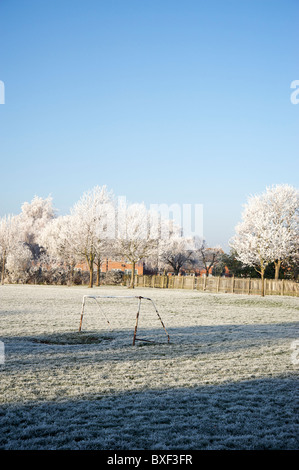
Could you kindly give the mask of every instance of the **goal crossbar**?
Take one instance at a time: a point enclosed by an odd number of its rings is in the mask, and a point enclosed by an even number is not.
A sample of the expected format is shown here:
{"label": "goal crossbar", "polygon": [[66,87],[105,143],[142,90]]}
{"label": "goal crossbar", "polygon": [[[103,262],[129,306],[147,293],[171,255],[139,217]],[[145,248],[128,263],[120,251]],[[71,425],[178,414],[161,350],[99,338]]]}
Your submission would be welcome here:
{"label": "goal crossbar", "polygon": [[80,319],[79,332],[81,331],[82,327],[86,299],[91,298],[89,299],[94,299],[98,306],[101,313],[105,318],[106,322],[111,330],[111,325],[100,304],[96,299],[109,299],[107,298],[115,299],[119,299],[123,298],[128,299],[138,299],[138,304],[136,316],[134,332],[133,339],[133,345],[135,345],[135,342],[138,341],[155,342],[146,339],[138,338],[137,337],[138,322],[141,308],[141,300],[145,300],[150,301],[156,313],[167,336],[168,342],[170,342],[170,338],[160,315],[156,306],[154,302],[151,298],[140,296],[121,296],[99,295],[84,295],[82,300],[81,315]]}

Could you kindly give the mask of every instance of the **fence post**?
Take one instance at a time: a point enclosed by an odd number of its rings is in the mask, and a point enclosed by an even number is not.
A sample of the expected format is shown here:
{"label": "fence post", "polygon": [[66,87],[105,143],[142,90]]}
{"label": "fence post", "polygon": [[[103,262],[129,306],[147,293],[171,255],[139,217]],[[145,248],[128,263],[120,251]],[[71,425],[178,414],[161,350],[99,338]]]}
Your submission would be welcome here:
{"label": "fence post", "polygon": [[[161,279],[158,280],[156,275],[134,275],[135,286],[151,287],[172,288],[182,289],[187,288],[206,291],[208,286],[208,280],[207,276],[194,276],[191,283],[189,278],[185,280],[185,276],[157,276]],[[248,295],[256,293],[255,288],[255,284],[258,283],[258,291],[260,291],[261,280],[260,279],[242,278],[237,278],[233,275],[231,279],[231,286],[229,286],[229,278],[222,278],[218,275],[217,279],[213,278],[213,282],[209,282],[209,292],[222,292],[242,294],[247,293]],[[283,279],[276,281],[269,279],[264,279],[264,295],[293,295],[298,297],[299,287],[298,282],[294,282]],[[129,287],[130,279],[128,275],[124,274],[121,285]],[[238,281],[242,287],[235,283]],[[202,286],[200,285],[202,281]]]}

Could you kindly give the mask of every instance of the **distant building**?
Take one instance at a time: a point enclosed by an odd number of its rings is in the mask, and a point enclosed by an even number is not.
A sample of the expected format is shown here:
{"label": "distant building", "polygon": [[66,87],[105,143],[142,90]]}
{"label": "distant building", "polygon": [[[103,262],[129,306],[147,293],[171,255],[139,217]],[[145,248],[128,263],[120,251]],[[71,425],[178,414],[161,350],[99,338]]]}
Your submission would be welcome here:
{"label": "distant building", "polygon": [[[101,272],[104,273],[110,271],[121,271],[127,274],[131,273],[132,269],[132,267],[131,263],[128,263],[124,261],[118,261],[107,259],[102,263],[101,268]],[[144,263],[140,261],[140,262],[136,263],[135,268],[135,274],[142,275],[143,275],[144,267]]]}
{"label": "distant building", "polygon": [[[101,273],[105,273],[111,271],[121,271],[125,274],[130,274],[132,270],[132,264],[122,260],[121,261],[117,261],[105,258],[101,264],[100,271]],[[144,263],[141,261],[135,264],[135,274],[139,275],[143,275],[144,271]],[[83,271],[89,271],[87,263],[83,262],[76,265],[76,269],[80,269]]]}

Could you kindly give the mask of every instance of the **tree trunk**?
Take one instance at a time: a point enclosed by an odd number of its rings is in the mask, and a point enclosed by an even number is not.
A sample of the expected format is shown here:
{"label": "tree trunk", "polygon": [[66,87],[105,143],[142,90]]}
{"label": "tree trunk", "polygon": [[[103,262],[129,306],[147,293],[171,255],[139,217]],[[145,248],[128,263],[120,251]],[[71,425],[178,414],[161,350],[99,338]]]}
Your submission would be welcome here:
{"label": "tree trunk", "polygon": [[264,296],[265,295],[264,282],[264,270],[262,270],[261,275],[261,296]]}
{"label": "tree trunk", "polygon": [[209,275],[209,269],[206,263],[205,265],[206,277],[210,276]]}
{"label": "tree trunk", "polygon": [[97,268],[97,272],[96,285],[97,287],[100,286],[100,263],[98,260]]}
{"label": "tree trunk", "polygon": [[135,261],[133,261],[132,264],[131,280],[130,288],[134,288],[135,272]]}
{"label": "tree trunk", "polygon": [[74,269],[74,264],[72,263],[70,264],[69,279],[69,285],[73,285]]}
{"label": "tree trunk", "polygon": [[275,269],[275,280],[278,280],[279,279],[279,275],[281,264],[281,260],[277,260],[279,261],[274,261]]}
{"label": "tree trunk", "polygon": [[89,288],[93,288],[93,272],[94,258],[91,254],[88,258],[88,255],[87,258],[89,269],[90,274],[89,283]]}
{"label": "tree trunk", "polygon": [[90,269],[90,275],[89,284],[89,288],[93,288],[93,268],[93,263],[91,263],[92,265],[89,269]]}
{"label": "tree trunk", "polygon": [[3,255],[2,265],[2,269],[1,282],[2,286],[4,284],[5,272],[6,256],[6,254],[4,250],[2,257]]}

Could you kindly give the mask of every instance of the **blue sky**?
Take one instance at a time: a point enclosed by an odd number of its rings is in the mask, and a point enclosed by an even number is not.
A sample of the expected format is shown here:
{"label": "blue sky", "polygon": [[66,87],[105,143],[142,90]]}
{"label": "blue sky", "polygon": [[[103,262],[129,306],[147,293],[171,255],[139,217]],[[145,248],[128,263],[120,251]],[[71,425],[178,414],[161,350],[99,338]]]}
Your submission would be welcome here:
{"label": "blue sky", "polygon": [[5,85],[5,104],[0,106],[0,156],[1,160],[0,215],[20,212],[21,204],[37,195],[43,197],[52,196],[55,207],[64,215],[84,192],[96,185],[106,184],[117,196],[125,196],[129,201],[149,204],[203,204],[204,235],[209,245],[220,244],[226,249],[248,195],[261,192],[269,185],[283,183],[298,186],[298,168],[299,106],[291,103],[291,81],[299,80],[298,29],[299,2],[295,0],[218,0],[214,1],[172,0],[60,0],[42,1],[0,0],[0,79]]}

